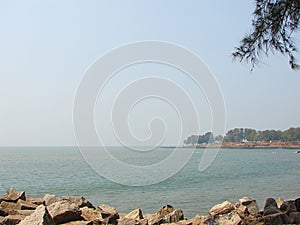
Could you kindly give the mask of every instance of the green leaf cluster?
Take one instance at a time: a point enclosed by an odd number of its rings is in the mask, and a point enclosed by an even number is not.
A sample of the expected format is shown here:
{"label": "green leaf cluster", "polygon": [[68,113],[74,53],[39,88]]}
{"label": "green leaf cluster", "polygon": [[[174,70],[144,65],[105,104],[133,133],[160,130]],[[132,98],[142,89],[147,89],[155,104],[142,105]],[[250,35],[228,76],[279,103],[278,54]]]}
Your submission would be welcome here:
{"label": "green leaf cluster", "polygon": [[256,0],[256,6],[253,13],[254,17],[252,21],[252,32],[246,35],[241,41],[239,45],[232,54],[234,59],[238,59],[252,64],[252,69],[259,63],[261,58],[263,55],[268,56],[269,53],[280,52],[280,53],[289,57],[289,64],[292,69],[300,69],[300,67],[297,63],[294,55],[297,50],[292,35],[299,27],[300,13],[300,0]]}

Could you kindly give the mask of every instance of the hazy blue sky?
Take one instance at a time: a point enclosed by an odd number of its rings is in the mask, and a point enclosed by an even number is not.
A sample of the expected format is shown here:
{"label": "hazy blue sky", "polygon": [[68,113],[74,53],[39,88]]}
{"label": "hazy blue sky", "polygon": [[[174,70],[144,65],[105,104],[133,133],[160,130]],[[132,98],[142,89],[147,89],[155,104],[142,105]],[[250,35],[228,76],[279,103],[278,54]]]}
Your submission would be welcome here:
{"label": "hazy blue sky", "polygon": [[[72,106],[77,87],[87,68],[101,56],[113,48],[133,41],[152,40],[160,40],[179,44],[195,52],[213,71],[223,92],[227,110],[227,128],[240,127],[251,127],[257,129],[283,129],[300,125],[300,73],[289,70],[288,59],[278,55],[272,56],[251,73],[249,65],[232,62],[231,53],[245,33],[249,31],[251,23],[251,16],[254,6],[254,0],[201,1],[129,1],[27,1],[1,0],[0,5],[0,25],[1,29],[0,42],[0,145],[75,145],[72,123]],[[116,144],[106,123],[98,127],[104,134],[110,144]],[[201,132],[209,129],[209,123],[203,112]],[[147,105],[140,105],[135,112],[137,117],[147,109]],[[107,91],[120,89],[120,83],[109,86]],[[171,113],[167,113],[171,122],[177,116]],[[182,81],[182,86],[189,87],[189,81]],[[153,109],[166,110],[163,106],[154,106]],[[165,144],[174,143],[171,136]],[[156,68],[152,68],[151,73],[160,71]],[[193,97],[197,99],[196,92],[191,91]],[[138,132],[141,123],[137,122],[136,127]],[[96,108],[100,110],[105,106],[101,105]],[[198,105],[202,105],[199,97]],[[140,72],[137,67],[135,73]],[[145,119],[149,116],[145,112]],[[101,122],[102,118],[95,118]]]}

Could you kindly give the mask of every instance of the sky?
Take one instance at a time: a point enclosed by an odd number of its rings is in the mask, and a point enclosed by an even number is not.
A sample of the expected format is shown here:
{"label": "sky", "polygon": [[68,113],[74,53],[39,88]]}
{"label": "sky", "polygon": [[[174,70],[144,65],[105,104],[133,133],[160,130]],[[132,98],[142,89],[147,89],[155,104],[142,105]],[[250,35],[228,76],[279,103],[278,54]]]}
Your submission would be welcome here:
{"label": "sky", "polygon": [[[105,54],[118,47],[129,43],[148,40],[156,40],[176,44],[192,51],[210,68],[223,94],[226,110],[226,130],[236,127],[249,127],[260,130],[265,129],[285,129],[300,126],[300,76],[299,71],[292,71],[289,67],[287,58],[277,54],[271,56],[251,72],[251,65],[233,62],[231,54],[243,36],[250,31],[254,0],[229,0],[224,3],[216,1],[189,1],[184,4],[180,0],[126,1],[32,1],[9,1],[1,0],[0,5],[0,50],[0,146],[72,146],[76,144],[72,120],[74,99],[81,81],[90,66]],[[132,66],[121,71],[105,87],[95,106],[95,122],[97,131],[107,145],[120,145],[115,137],[110,118],[110,108],[121,89],[134,80],[146,76],[160,76],[172,80],[188,92],[201,115],[199,133],[210,130],[211,116],[205,95],[183,73],[165,65],[157,65],[149,64]],[[146,128],[152,117],[163,117],[168,127],[164,144],[169,145],[176,143],[180,123],[178,114],[172,107],[160,99],[148,99],[136,105],[128,118],[132,132],[141,139],[146,138],[152,133]],[[297,38],[296,43],[300,44]]]}

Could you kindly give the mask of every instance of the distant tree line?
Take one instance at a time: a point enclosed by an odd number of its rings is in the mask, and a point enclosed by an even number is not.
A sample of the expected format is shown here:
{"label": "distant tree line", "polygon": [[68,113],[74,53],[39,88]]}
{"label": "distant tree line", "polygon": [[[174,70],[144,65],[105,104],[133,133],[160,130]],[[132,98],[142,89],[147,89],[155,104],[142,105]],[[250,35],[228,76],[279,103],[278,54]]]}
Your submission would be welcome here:
{"label": "distant tree line", "polygon": [[190,145],[203,144],[212,143],[221,142],[223,140],[223,136],[221,135],[219,135],[215,137],[212,132],[207,132],[203,135],[193,135],[189,136],[185,141],[184,139],[184,144],[186,145]]}
{"label": "distant tree line", "polygon": [[210,143],[218,143],[222,141],[227,142],[271,142],[269,141],[275,142],[279,142],[279,141],[283,142],[300,141],[300,128],[290,128],[284,131],[278,130],[270,130],[256,131],[255,129],[245,128],[234,128],[236,129],[229,130],[224,137],[220,135],[214,136],[212,132],[207,132],[203,135],[192,135],[187,138],[184,142],[185,145],[207,144]]}

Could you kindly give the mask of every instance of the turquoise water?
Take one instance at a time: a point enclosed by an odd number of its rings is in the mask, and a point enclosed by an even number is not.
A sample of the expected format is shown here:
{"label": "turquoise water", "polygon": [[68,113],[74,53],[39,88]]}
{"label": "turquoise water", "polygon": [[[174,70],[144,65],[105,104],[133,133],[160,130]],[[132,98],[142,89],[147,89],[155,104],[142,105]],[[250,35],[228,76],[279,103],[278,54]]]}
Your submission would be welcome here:
{"label": "turquoise water", "polygon": [[[160,183],[154,185],[138,187],[126,186],[111,182],[102,177],[97,173],[85,162],[77,148],[65,147],[45,148],[41,147],[25,148],[1,147],[0,152],[0,189],[1,195],[9,188],[14,187],[20,190],[26,190],[28,196],[41,197],[46,193],[58,195],[77,195],[85,197],[96,205],[104,203],[114,206],[121,212],[125,213],[140,207],[144,213],[153,213],[166,204],[170,204],[177,208],[182,208],[186,217],[191,217],[197,214],[207,214],[208,209],[217,203],[227,200],[234,202],[245,195],[257,199],[259,206],[263,208],[263,203],[266,197],[282,197],[286,199],[300,197],[300,154],[296,154],[294,150],[285,150],[275,149],[261,150],[221,149],[213,164],[204,172],[198,172],[198,166],[204,150],[197,149],[189,163],[176,175]],[[114,148],[110,151],[124,161],[138,162],[137,164],[146,165],[160,160],[166,157],[171,153],[173,149],[157,149],[147,156],[145,154],[129,153],[124,151],[120,148]]]}

